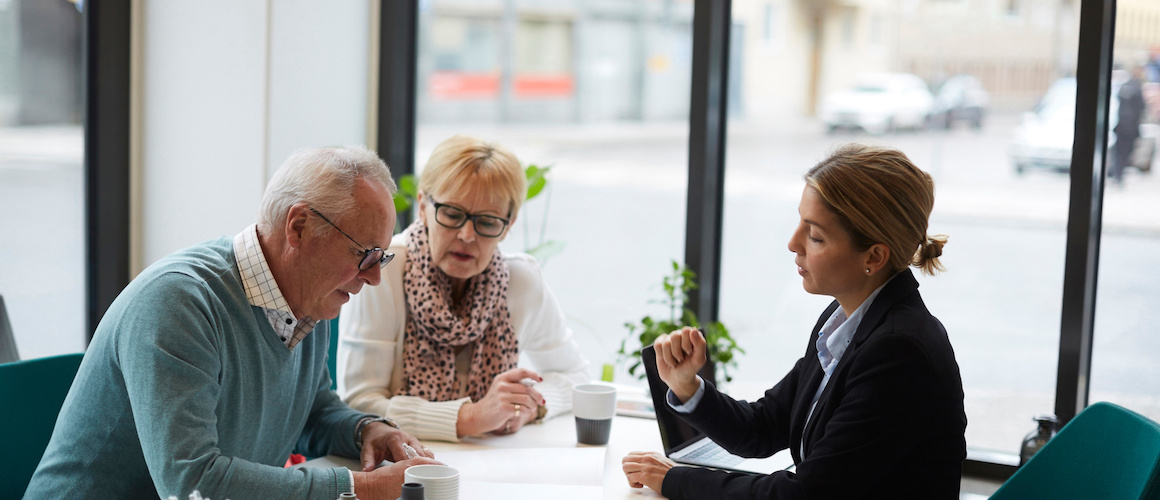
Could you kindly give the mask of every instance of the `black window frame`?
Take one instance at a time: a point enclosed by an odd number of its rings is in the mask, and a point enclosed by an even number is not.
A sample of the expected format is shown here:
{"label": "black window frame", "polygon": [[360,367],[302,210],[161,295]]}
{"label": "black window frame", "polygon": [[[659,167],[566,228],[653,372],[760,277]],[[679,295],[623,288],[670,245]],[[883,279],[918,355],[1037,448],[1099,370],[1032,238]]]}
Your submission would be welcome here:
{"label": "black window frame", "polygon": [[[1108,117],[1116,0],[1080,0],[1075,139],[1073,150],[1055,410],[1062,422],[1067,422],[1088,404],[1107,143]],[[101,316],[129,281],[130,213],[130,65],[131,1],[108,0],[85,3],[85,144],[87,339],[91,338]],[[691,308],[706,322],[718,319],[727,107],[728,45],[731,20],[731,0],[694,0],[693,80],[691,94],[685,263],[700,276],[700,288],[689,295]],[[377,148],[397,177],[413,172],[414,157],[418,0],[380,1],[379,82],[377,116]],[[987,457],[969,458],[963,469],[969,473],[1005,478],[1015,471],[1013,464]]]}

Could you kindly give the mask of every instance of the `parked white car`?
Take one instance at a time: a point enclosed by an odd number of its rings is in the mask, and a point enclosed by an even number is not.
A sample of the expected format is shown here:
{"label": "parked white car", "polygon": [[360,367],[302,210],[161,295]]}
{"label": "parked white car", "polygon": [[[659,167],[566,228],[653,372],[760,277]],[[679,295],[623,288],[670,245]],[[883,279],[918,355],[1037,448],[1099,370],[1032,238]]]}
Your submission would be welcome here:
{"label": "parked white car", "polygon": [[879,134],[902,128],[920,129],[928,124],[933,105],[933,97],[925,82],[916,75],[903,73],[869,73],[858,76],[856,85],[851,89],[830,94],[824,100],[821,107],[820,116],[829,133],[840,128],[861,128],[872,134]]}
{"label": "parked white car", "polygon": [[[1070,169],[1074,136],[1076,97],[1076,80],[1072,77],[1058,79],[1049,88],[1033,111],[1024,113],[1021,123],[1014,131],[1010,154],[1015,171],[1020,174],[1031,168],[1045,168],[1065,172]],[[1135,145],[1129,166],[1144,172],[1150,172],[1156,150],[1157,137],[1160,133],[1160,127],[1151,123],[1141,123],[1139,137]],[[1118,95],[1119,85],[1114,83],[1109,108],[1109,129],[1113,129],[1118,115],[1119,100]],[[1109,132],[1108,150],[1109,160],[1116,137],[1113,132]]]}

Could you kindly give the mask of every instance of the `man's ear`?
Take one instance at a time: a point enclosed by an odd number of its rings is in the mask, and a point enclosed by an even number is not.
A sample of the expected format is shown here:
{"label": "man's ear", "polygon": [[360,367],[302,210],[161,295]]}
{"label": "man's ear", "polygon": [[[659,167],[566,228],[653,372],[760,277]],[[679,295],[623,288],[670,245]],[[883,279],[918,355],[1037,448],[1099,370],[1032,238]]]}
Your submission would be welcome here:
{"label": "man's ear", "polygon": [[291,248],[296,248],[302,245],[304,236],[306,229],[306,223],[309,216],[309,210],[305,205],[299,204],[292,206],[288,213],[284,229],[287,243]]}

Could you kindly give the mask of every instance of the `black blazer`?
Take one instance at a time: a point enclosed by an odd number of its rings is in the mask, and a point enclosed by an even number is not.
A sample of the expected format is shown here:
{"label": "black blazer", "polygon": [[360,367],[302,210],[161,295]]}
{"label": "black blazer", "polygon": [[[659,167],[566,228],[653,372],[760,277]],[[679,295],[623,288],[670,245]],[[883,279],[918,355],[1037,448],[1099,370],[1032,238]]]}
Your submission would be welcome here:
{"label": "black blazer", "polygon": [[[671,499],[763,498],[784,499],[958,499],[963,461],[966,457],[964,398],[958,366],[944,327],[928,311],[917,290],[918,284],[909,269],[889,280],[869,308],[819,399],[807,427],[806,421],[812,399],[824,375],[816,354],[817,333],[839,304],[835,301],[825,310],[812,331],[805,354],[776,386],[755,403],[734,400],[707,383],[704,396],[694,411],[681,417],[735,454],[748,457],[765,457],[790,447],[797,471],[779,471],[769,475],[752,475],[689,467],[675,467],[666,474],[661,493]],[[798,451],[804,437],[805,459]]]}

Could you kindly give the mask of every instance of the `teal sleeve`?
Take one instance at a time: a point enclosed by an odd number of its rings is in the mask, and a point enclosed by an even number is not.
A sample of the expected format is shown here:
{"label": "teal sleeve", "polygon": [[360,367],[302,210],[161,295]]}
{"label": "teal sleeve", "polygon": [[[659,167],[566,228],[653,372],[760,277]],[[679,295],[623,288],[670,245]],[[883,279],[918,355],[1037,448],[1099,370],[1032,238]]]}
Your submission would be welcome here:
{"label": "teal sleeve", "polygon": [[[322,367],[315,394],[314,402],[306,426],[295,448],[300,452],[312,458],[326,455],[336,455],[352,458],[358,458],[360,452],[354,440],[355,427],[360,419],[365,416],[373,416],[351,409],[331,388],[331,378],[324,358],[317,365]],[[325,348],[329,343],[329,335],[335,334],[329,330],[330,321],[319,321],[319,327],[310,335],[320,335],[319,339],[313,339],[316,345],[324,347],[318,351],[327,352]]]}
{"label": "teal sleeve", "polygon": [[160,497],[176,496],[183,499],[196,489],[205,497],[227,499],[268,498],[332,500],[351,488],[349,474],[343,469],[287,469],[223,455],[219,449],[216,411],[223,391],[218,381],[221,370],[221,330],[225,321],[219,311],[226,310],[200,280],[181,274],[169,273],[145,284],[130,308],[133,312],[121,316],[117,329],[131,329],[134,335],[121,337],[116,350],[147,468]]}

